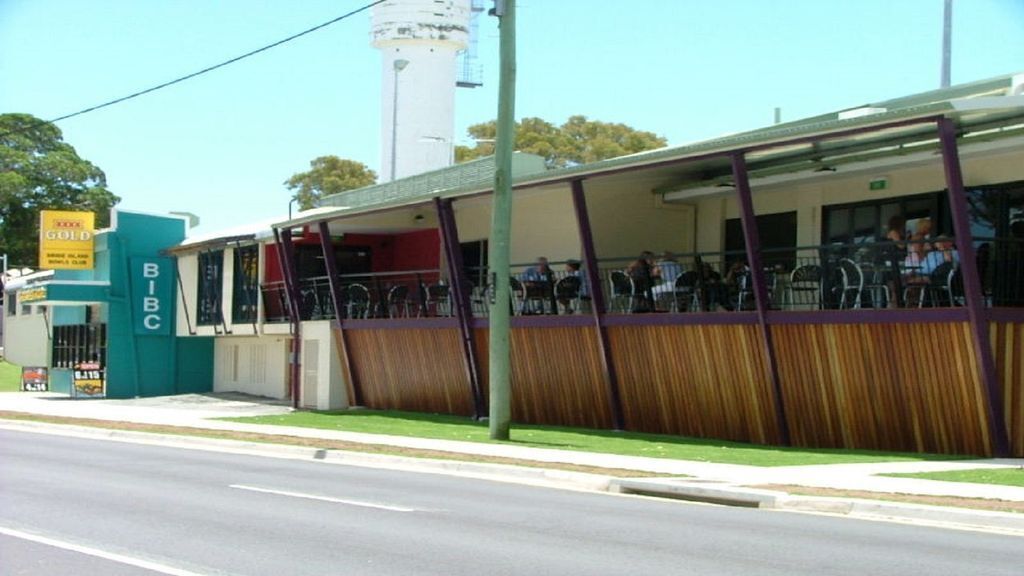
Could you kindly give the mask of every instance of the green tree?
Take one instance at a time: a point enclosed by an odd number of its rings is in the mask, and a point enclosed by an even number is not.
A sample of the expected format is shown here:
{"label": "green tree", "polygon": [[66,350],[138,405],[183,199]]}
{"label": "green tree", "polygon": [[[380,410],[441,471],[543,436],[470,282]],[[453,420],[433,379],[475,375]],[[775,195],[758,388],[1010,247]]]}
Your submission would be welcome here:
{"label": "green tree", "polygon": [[310,209],[316,205],[320,198],[348,190],[364,187],[375,183],[378,175],[362,163],[329,155],[318,157],[310,162],[310,170],[296,174],[283,183],[288,189],[294,191],[293,197],[297,199],[301,210]]}
{"label": "green tree", "polygon": [[[515,147],[517,151],[543,156],[549,168],[557,168],[596,161],[663,147],[667,145],[666,139],[651,132],[637,130],[624,124],[588,120],[584,115],[571,116],[561,127],[539,118],[524,118],[516,124]],[[471,138],[477,141],[475,147],[457,146],[455,152],[457,163],[494,154],[495,121],[470,126],[467,130]]]}
{"label": "green tree", "polygon": [[39,211],[45,209],[88,211],[95,213],[97,227],[108,227],[110,209],[121,199],[106,189],[106,177],[102,170],[79,156],[72,146],[63,141],[60,129],[50,123],[26,114],[0,114],[0,253],[6,253],[13,265],[35,267],[38,259]]}

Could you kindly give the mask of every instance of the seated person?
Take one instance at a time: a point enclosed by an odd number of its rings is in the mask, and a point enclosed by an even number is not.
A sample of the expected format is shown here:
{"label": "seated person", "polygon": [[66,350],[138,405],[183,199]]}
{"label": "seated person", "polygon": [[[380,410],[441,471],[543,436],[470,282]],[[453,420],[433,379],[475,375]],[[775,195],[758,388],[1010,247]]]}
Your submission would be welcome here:
{"label": "seated person", "polygon": [[528,268],[521,273],[519,278],[523,283],[538,282],[543,282],[550,281],[553,274],[546,257],[539,257],[534,265]]}
{"label": "seated person", "polygon": [[554,299],[552,290],[553,272],[546,257],[539,257],[534,265],[528,268],[519,276],[519,280],[523,283],[524,297],[521,307],[520,314],[543,314],[548,307],[554,308]]}
{"label": "seated person", "polygon": [[581,266],[581,261],[571,259],[566,262],[566,276],[579,278],[579,292],[582,299],[589,299],[589,293],[587,280],[586,276],[582,273]]}
{"label": "seated person", "polygon": [[644,251],[637,260],[633,262],[627,267],[626,272],[633,280],[635,295],[635,307],[634,312],[644,312],[653,310],[652,294],[651,289],[660,282],[661,278],[658,274],[658,270],[654,262],[654,254],[649,251]]}
{"label": "seated person", "polygon": [[925,257],[932,247],[929,241],[931,234],[931,230],[932,226],[930,218],[922,218],[917,223],[916,228],[916,232],[911,236],[910,241],[907,245],[907,252],[906,261],[908,266],[916,265]]}
{"label": "seated person", "polygon": [[654,269],[654,276],[660,279],[659,283],[653,287],[652,291],[654,296],[657,300],[671,300],[674,296],[675,286],[674,284],[676,279],[684,270],[683,266],[679,264],[674,255],[666,250],[655,264]]}
{"label": "seated person", "polygon": [[940,266],[944,263],[951,262],[955,266],[959,264],[959,256],[951,237],[943,235],[935,239],[933,249],[927,253],[921,262],[919,273],[923,277],[927,278]]}
{"label": "seated person", "polygon": [[666,250],[655,264],[654,269],[654,274],[661,279],[661,283],[658,287],[668,286],[670,291],[672,284],[675,280],[684,270],[683,266],[677,261],[673,253]]}
{"label": "seated person", "polygon": [[[577,301],[590,300],[587,280],[581,269],[581,263],[577,260],[568,260],[566,263],[566,270],[565,277],[556,284],[556,296],[559,303],[567,314],[571,313],[578,312],[576,308]],[[570,278],[575,279],[575,284],[570,284]]]}

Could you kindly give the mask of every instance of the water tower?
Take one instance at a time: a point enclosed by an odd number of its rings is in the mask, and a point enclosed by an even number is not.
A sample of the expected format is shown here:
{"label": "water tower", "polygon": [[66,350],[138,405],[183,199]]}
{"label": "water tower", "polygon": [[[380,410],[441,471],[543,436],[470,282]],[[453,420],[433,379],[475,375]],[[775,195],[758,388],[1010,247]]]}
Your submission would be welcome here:
{"label": "water tower", "polygon": [[451,165],[454,147],[454,115],[457,57],[469,47],[471,18],[474,14],[471,0],[390,0],[374,7],[372,15],[372,43],[382,54],[381,129],[380,181],[389,181]]}

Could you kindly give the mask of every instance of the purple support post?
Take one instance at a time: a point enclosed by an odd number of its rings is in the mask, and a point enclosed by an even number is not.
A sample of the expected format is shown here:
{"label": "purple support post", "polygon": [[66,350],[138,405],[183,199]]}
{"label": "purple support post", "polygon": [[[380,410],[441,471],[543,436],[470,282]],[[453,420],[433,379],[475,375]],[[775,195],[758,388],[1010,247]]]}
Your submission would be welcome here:
{"label": "purple support post", "polygon": [[1000,393],[984,307],[984,298],[980,278],[977,269],[976,256],[956,140],[956,128],[952,119],[942,117],[937,122],[948,195],[963,281],[965,298],[969,321],[973,333],[974,347],[980,370],[980,376],[987,395],[987,408],[992,450],[996,457],[1006,457],[1009,452],[1009,443],[1003,403]]}
{"label": "purple support post", "polygon": [[332,305],[335,312],[335,323],[338,331],[339,345],[341,356],[343,373],[352,391],[351,405],[362,406],[362,395],[351,366],[346,334],[342,322],[342,313],[344,302],[341,293],[341,289],[334,246],[330,234],[329,226],[326,221],[322,221],[317,224],[324,261],[330,289]]}
{"label": "purple support post", "polygon": [[300,400],[299,396],[300,392],[301,366],[300,356],[301,352],[301,310],[298,286],[296,275],[294,247],[292,243],[291,229],[286,228],[282,230],[274,229],[281,262],[281,267],[290,306],[293,331],[291,367],[291,391],[293,408],[299,408]]}
{"label": "purple support post", "polygon": [[479,369],[474,331],[471,324],[472,318],[469,296],[466,287],[468,282],[464,275],[463,262],[451,200],[434,198],[449,276],[454,310],[459,329],[466,373],[472,396],[475,419],[483,418],[487,413],[480,382]]}
{"label": "purple support post", "polygon": [[760,329],[762,334],[776,411],[776,420],[781,443],[786,446],[791,444],[789,425],[785,409],[783,394],[779,377],[771,328],[767,320],[768,296],[764,273],[760,256],[760,240],[753,204],[747,169],[743,152],[736,152],[731,155],[732,170],[738,201],[741,211],[741,219],[745,240],[745,245]]}
{"label": "purple support post", "polygon": [[607,333],[602,321],[605,308],[603,288],[600,278],[582,180],[576,179],[571,182],[573,204],[583,251],[584,268],[591,299],[591,307],[601,355],[603,373],[609,396],[609,405],[615,429],[620,430],[625,429],[624,415],[618,381]]}

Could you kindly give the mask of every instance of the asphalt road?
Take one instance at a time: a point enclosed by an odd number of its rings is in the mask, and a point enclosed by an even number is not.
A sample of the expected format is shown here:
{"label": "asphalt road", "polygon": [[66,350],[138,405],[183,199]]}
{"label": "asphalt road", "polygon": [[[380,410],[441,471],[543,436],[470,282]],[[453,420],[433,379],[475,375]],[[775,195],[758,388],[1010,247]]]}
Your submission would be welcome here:
{"label": "asphalt road", "polygon": [[924,574],[1019,575],[1024,573],[1024,540],[1007,536],[820,516],[692,504],[644,498],[575,492],[453,477],[5,431],[0,431],[0,574],[180,574],[285,575],[392,574],[497,575],[506,574],[599,575],[648,574],[753,575]]}

